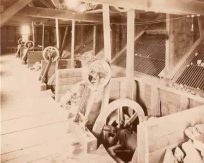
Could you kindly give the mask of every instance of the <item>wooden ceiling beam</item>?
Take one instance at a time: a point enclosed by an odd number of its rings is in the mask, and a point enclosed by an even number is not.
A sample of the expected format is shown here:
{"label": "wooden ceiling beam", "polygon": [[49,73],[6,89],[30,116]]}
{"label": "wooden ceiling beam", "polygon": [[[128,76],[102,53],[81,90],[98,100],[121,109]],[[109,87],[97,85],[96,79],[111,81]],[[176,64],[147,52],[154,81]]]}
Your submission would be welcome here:
{"label": "wooden ceiling beam", "polygon": [[177,14],[197,14],[204,15],[204,2],[201,1],[185,0],[142,0],[99,0],[82,0],[80,1],[96,4],[107,4],[111,6],[122,7],[129,9],[142,10],[146,11],[150,11],[162,13]]}
{"label": "wooden ceiling beam", "polygon": [[[33,22],[31,21],[36,22],[41,22],[46,26],[53,26],[54,28],[55,24],[55,19],[50,19],[38,18],[34,18],[26,16],[20,16],[16,15],[12,17],[9,21],[4,24],[4,25],[9,26],[9,25],[14,26],[19,26],[23,24],[30,24]],[[71,21],[60,21],[59,19],[59,25],[60,27],[65,26],[71,26]],[[81,22],[76,22],[76,25],[96,25],[99,23],[95,23]]]}
{"label": "wooden ceiling beam", "polygon": [[4,24],[13,16],[23,8],[29,3],[33,0],[19,0],[17,1],[3,12],[2,11],[1,16],[0,27]]}
{"label": "wooden ceiling beam", "polygon": [[40,2],[44,5],[49,8],[55,8],[55,7],[50,1],[46,0],[40,0]]}
{"label": "wooden ceiling beam", "polygon": [[45,8],[35,7],[27,7],[23,9],[17,14],[20,16],[26,16],[42,18],[56,19],[65,20],[73,20],[85,22],[102,22],[102,15],[90,14],[79,13],[71,11],[66,10],[54,9]]}

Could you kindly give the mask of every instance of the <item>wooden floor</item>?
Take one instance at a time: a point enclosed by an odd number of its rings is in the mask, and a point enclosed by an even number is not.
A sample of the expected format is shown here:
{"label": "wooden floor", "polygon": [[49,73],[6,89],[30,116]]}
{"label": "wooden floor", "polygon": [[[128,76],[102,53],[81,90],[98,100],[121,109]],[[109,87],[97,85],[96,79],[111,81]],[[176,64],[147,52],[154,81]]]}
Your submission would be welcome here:
{"label": "wooden floor", "polygon": [[67,126],[66,113],[61,109],[58,106],[52,98],[49,91],[43,92],[40,91],[40,84],[38,80],[39,72],[32,71],[27,68],[26,65],[22,65],[19,59],[14,57],[14,55],[3,55],[0,60],[1,70],[0,74],[1,76],[1,139],[1,161],[9,163],[25,163],[29,162],[46,163],[59,163],[63,162],[68,163],[78,163],[84,162],[95,163],[114,162],[105,151],[103,147],[91,154],[85,154],[79,144],[73,142],[77,142],[76,137],[71,133],[67,133]]}

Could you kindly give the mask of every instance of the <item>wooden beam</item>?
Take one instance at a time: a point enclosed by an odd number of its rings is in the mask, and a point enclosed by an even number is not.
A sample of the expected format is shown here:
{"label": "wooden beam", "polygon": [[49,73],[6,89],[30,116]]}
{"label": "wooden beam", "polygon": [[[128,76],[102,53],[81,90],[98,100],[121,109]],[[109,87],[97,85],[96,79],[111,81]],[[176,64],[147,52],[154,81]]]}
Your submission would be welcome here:
{"label": "wooden beam", "polygon": [[135,16],[135,11],[133,10],[129,10],[127,13],[127,45],[126,62],[126,77],[131,80],[133,79],[134,75],[134,42],[135,38],[134,40],[135,28],[135,20],[134,22]]}
{"label": "wooden beam", "polygon": [[[110,64],[111,60],[111,42],[110,37],[111,39],[110,30],[110,16],[109,5],[103,5],[103,22],[104,40],[104,57]],[[101,113],[106,112],[106,109],[109,102],[110,94],[110,81],[107,86],[105,88],[103,93],[104,95],[103,97],[101,109]],[[94,126],[93,127],[93,132],[97,135],[99,136],[103,127],[103,124],[101,127],[100,122],[100,115],[103,115],[101,114],[100,114],[96,121]]]}
{"label": "wooden beam", "polygon": [[44,49],[45,43],[44,44],[45,40],[45,26],[43,22],[42,27],[42,51]]}
{"label": "wooden beam", "polygon": [[176,0],[116,0],[82,0],[83,2],[87,2],[95,4],[107,4],[111,6],[123,7],[128,9],[132,9],[148,11],[159,12],[163,13],[180,14],[199,14],[204,15],[204,2],[198,1],[194,1],[184,0],[180,1]]}
{"label": "wooden beam", "polygon": [[96,26],[97,25],[93,26],[93,54],[96,55],[96,34],[97,36],[96,30]]}
{"label": "wooden beam", "polygon": [[166,53],[165,58],[165,74],[169,73],[170,71],[173,67],[173,62],[174,56],[173,58],[174,52],[174,42],[173,40],[172,42],[173,36],[171,31],[173,30],[172,27],[173,29],[171,18],[169,14],[167,14],[166,17],[166,29],[168,37],[168,39],[166,41],[166,48],[165,48],[166,50],[165,55]]}
{"label": "wooden beam", "polygon": [[134,99],[134,91],[132,90],[136,90],[133,88],[135,88],[133,82],[134,84],[134,55],[135,31],[135,10],[132,9],[127,12],[127,42],[126,59],[126,92],[127,97]]}
{"label": "wooden beam", "polygon": [[23,16],[27,16],[43,18],[57,19],[66,20],[87,21],[85,22],[102,22],[102,16],[100,15],[93,14],[79,13],[71,11],[66,10],[54,9],[45,8],[35,7],[26,7],[18,13],[18,15]]}
{"label": "wooden beam", "polygon": [[19,0],[16,2],[2,13],[1,12],[1,17],[0,26],[2,26],[4,24],[13,16],[23,8],[29,3],[33,0]]}
{"label": "wooden beam", "polygon": [[110,16],[109,5],[103,5],[103,23],[104,39],[104,52],[105,58],[110,64],[111,60],[111,33],[110,20]]}
{"label": "wooden beam", "polygon": [[72,20],[72,30],[71,43],[71,66],[73,69],[74,65],[74,55],[75,41],[75,22],[76,21]]}
{"label": "wooden beam", "polygon": [[56,33],[56,45],[58,49],[60,48],[59,37],[59,20],[57,19],[55,19],[55,23]]}
{"label": "wooden beam", "polygon": [[199,33],[201,38],[203,38],[204,34],[204,31],[202,25],[202,21],[201,17],[196,18],[198,19]]}
{"label": "wooden beam", "polygon": [[35,31],[34,22],[32,22],[32,36],[33,42],[35,45]]}
{"label": "wooden beam", "polygon": [[[4,24],[5,25],[18,25],[18,26],[22,24],[30,24],[33,22],[31,21],[36,22],[41,22],[46,26],[54,26],[55,24],[55,19],[52,20],[48,19],[41,18],[35,17],[31,17],[24,15],[25,16],[21,16],[17,14],[16,15],[12,17],[9,21]],[[71,27],[71,23],[67,21],[59,21],[59,26],[65,26],[70,25]]]}

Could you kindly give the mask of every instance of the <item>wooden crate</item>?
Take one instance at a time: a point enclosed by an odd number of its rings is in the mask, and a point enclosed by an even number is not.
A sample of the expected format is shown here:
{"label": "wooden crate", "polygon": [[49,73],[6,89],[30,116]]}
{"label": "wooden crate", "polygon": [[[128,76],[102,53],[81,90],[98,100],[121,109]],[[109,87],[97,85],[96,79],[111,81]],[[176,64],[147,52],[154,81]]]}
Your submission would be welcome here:
{"label": "wooden crate", "polygon": [[[153,119],[148,120],[139,124],[138,127],[138,133],[137,137],[138,141],[138,146],[137,151],[134,155],[134,159],[138,158],[137,159],[137,162],[142,163],[162,163],[165,152],[167,148],[173,148],[175,147],[186,140],[186,138],[184,134],[184,131],[187,127],[192,126],[199,123],[204,123],[204,105],[193,108],[173,114],[159,118]],[[132,162],[136,162],[136,160]]]}
{"label": "wooden crate", "polygon": [[57,102],[59,102],[61,98],[66,92],[69,89],[75,84],[81,81],[82,81],[81,68],[81,63],[75,60],[74,63],[75,68],[71,68],[71,59],[61,59],[57,62],[56,69],[56,81],[55,94],[55,98]]}
{"label": "wooden crate", "polygon": [[68,90],[75,84],[81,81],[82,81],[81,68],[74,68],[72,69],[58,69],[56,72],[56,80],[55,95],[55,99],[58,103],[59,102],[61,98],[66,92]]}
{"label": "wooden crate", "polygon": [[40,64],[42,59],[43,61],[42,51],[29,51],[27,55],[28,59],[27,57],[27,63],[28,67],[29,67],[33,66],[36,62],[40,62]]}

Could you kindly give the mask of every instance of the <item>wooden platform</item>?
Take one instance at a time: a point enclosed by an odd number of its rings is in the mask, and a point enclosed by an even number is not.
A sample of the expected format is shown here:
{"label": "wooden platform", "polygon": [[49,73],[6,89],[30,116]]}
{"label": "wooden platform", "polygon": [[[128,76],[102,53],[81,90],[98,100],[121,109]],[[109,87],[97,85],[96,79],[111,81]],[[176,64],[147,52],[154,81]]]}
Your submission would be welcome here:
{"label": "wooden platform", "polygon": [[67,126],[66,113],[60,108],[58,106],[52,98],[50,92],[47,91],[43,92],[40,91],[40,82],[38,82],[39,72],[31,71],[21,64],[19,59],[14,57],[14,55],[1,56],[1,74],[2,82],[1,95],[2,99],[1,118],[1,138],[2,142],[1,153],[1,162],[12,163],[24,163],[31,162],[52,163],[65,162],[74,163],[85,162],[94,163],[95,161],[103,163],[105,162],[109,163],[114,162],[106,152],[103,147],[91,154],[86,154],[80,144],[71,133],[67,133]]}

